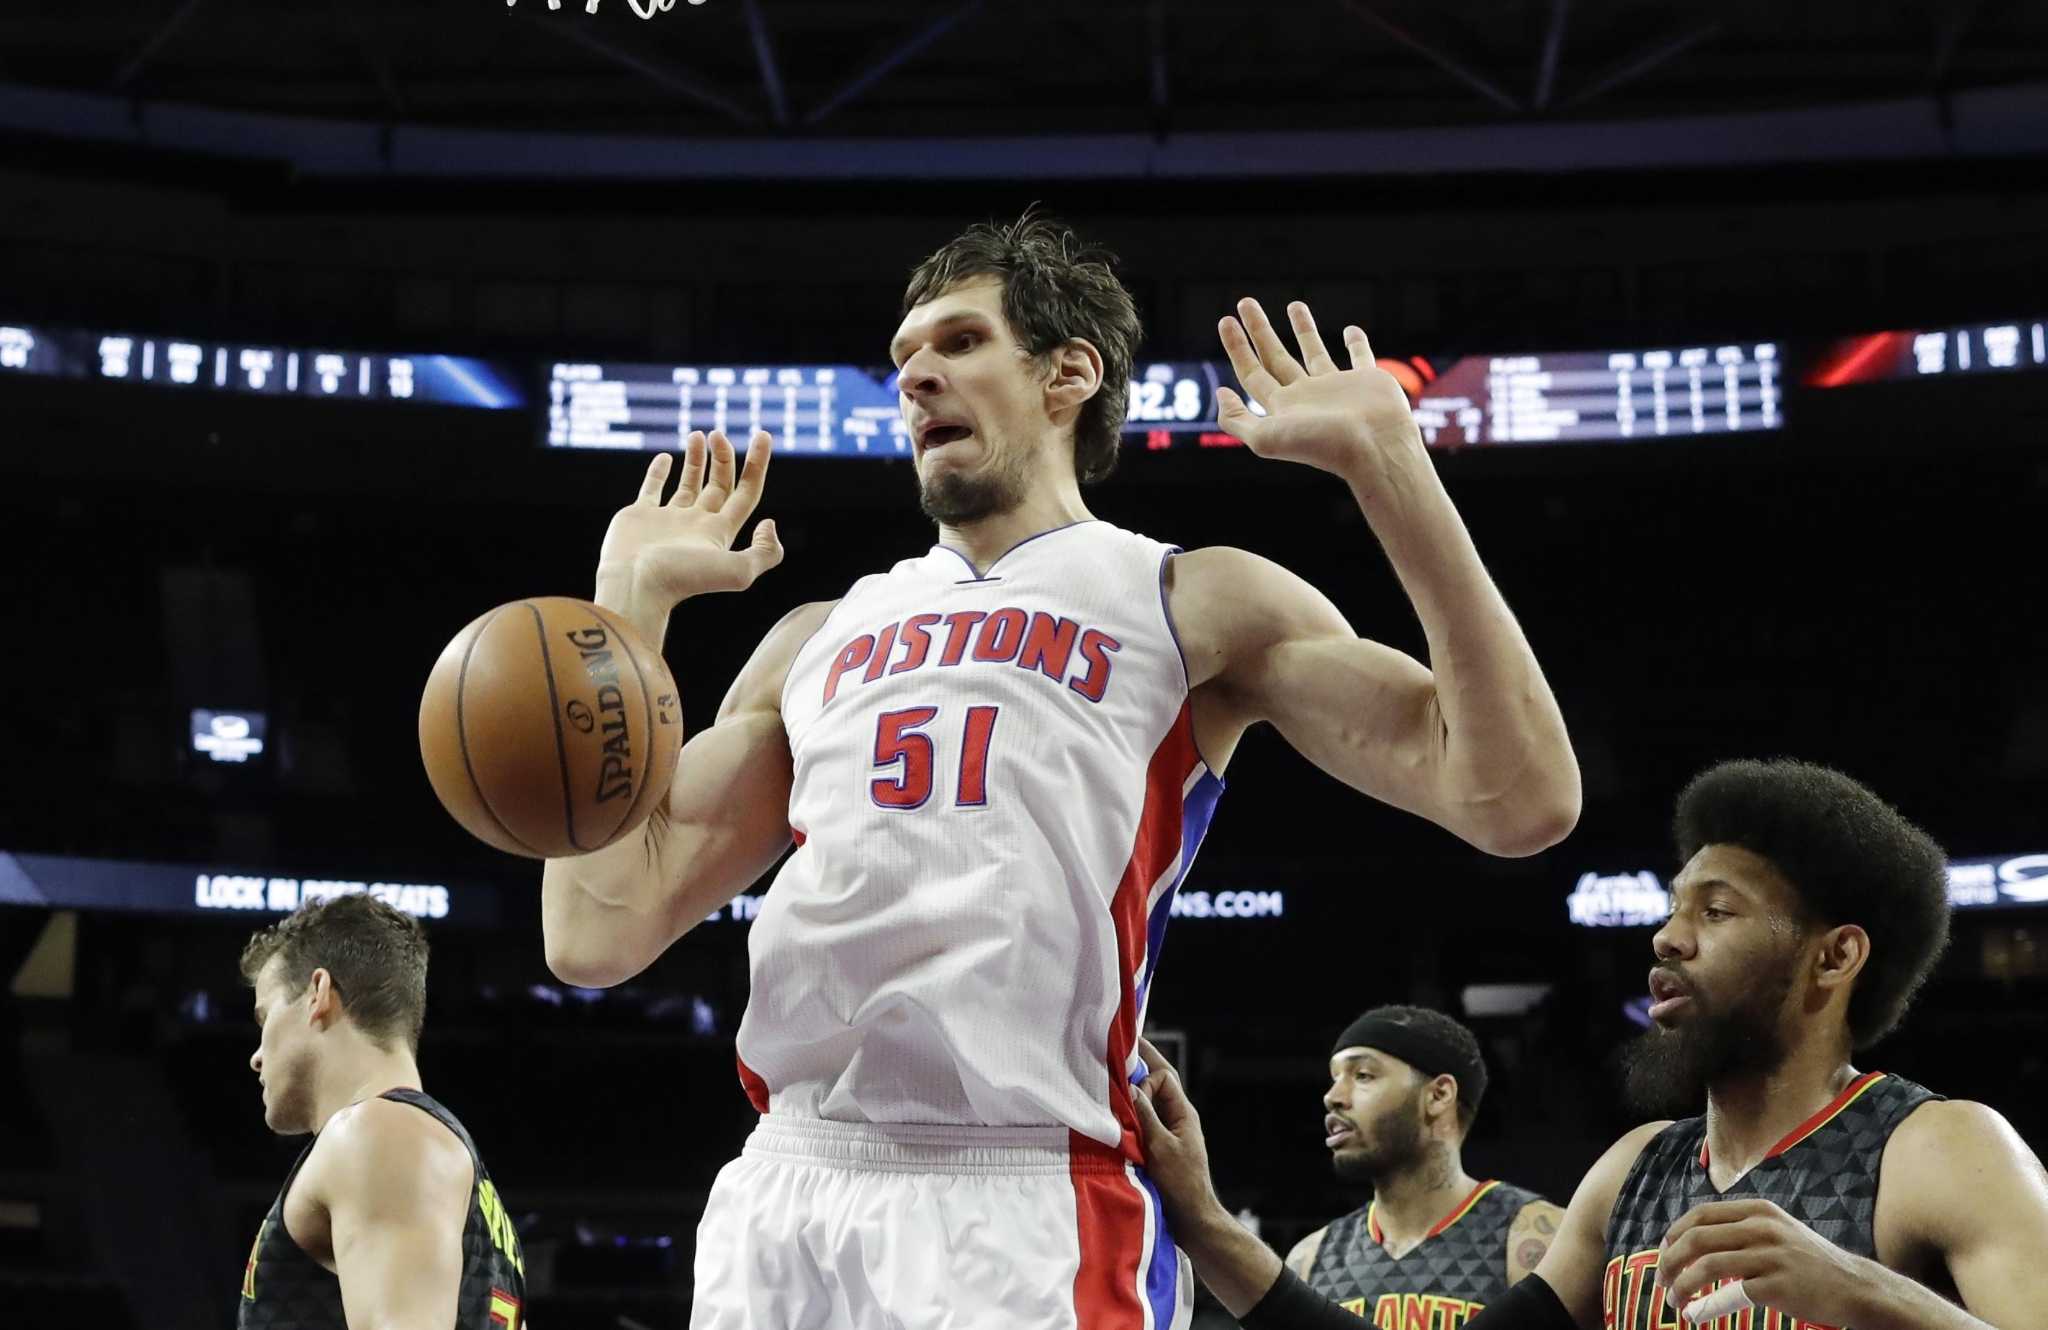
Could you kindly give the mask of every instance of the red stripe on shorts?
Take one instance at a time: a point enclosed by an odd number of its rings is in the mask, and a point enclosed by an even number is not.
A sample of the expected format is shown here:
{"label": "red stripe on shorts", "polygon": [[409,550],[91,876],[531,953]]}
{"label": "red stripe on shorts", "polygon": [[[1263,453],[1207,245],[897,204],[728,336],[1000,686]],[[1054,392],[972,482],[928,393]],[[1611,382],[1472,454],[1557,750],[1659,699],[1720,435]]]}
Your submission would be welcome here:
{"label": "red stripe on shorts", "polygon": [[1149,1220],[1144,1200],[1127,1175],[1119,1152],[1079,1133],[1070,1131],[1070,1176],[1075,1195],[1079,1260],[1072,1293],[1077,1325],[1085,1330],[1142,1330],[1145,1316],[1139,1283],[1139,1269]]}

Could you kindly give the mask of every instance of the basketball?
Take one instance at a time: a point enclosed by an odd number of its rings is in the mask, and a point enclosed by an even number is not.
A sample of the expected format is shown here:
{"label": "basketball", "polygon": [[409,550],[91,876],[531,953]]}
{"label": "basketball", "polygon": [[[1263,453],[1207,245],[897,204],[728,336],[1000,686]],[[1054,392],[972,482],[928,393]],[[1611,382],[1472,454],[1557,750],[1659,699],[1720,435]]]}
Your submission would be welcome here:
{"label": "basketball", "polygon": [[501,851],[534,858],[568,857],[600,849],[636,830],[669,788],[680,750],[682,727],[675,684],[662,658],[637,638],[619,617],[584,601],[563,597],[539,597],[506,603],[469,623],[443,649],[428,678],[419,715],[420,750],[428,778],[443,807],[472,835]]}

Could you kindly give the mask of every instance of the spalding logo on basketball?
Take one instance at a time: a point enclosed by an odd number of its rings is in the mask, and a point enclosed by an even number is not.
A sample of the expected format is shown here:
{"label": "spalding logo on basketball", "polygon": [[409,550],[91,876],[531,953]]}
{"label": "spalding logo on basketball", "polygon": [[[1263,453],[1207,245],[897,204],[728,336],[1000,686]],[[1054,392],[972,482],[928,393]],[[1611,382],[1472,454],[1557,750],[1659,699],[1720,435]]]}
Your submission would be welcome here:
{"label": "spalding logo on basketball", "polygon": [[432,669],[422,700],[419,722],[421,755],[432,787],[445,808],[470,833],[500,850],[535,858],[568,857],[605,847],[637,829],[668,791],[684,736],[675,685],[664,662],[611,613],[576,598],[546,597],[510,602],[474,620],[449,642]]}

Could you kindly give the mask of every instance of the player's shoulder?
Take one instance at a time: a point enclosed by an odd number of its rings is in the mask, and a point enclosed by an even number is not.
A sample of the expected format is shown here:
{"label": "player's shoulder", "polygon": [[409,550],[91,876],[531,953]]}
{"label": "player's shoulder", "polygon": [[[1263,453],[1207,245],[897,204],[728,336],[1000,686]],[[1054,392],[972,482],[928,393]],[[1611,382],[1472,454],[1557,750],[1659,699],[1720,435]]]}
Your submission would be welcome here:
{"label": "player's shoulder", "polygon": [[1982,1168],[2011,1166],[2029,1161],[2037,1169],[2041,1166],[2009,1120],[1988,1105],[1968,1100],[1932,1099],[1913,1108],[1894,1128],[1884,1151],[1885,1187],[1890,1190],[1895,1179],[1908,1186],[1919,1185],[1943,1191],[1967,1184],[1966,1180]]}
{"label": "player's shoulder", "polygon": [[325,1124],[300,1176],[312,1185],[315,1196],[329,1205],[350,1195],[380,1189],[397,1178],[428,1186],[468,1187],[476,1168],[467,1147],[446,1124],[422,1109],[394,1100],[372,1097],[341,1109]]}
{"label": "player's shoulder", "polygon": [[1564,1208],[1537,1194],[1529,1193],[1515,1211],[1512,1227],[1518,1229],[1533,1227],[1541,1228],[1545,1223],[1554,1226],[1562,1219]]}
{"label": "player's shoulder", "polygon": [[735,678],[722,713],[774,708],[799,651],[824,625],[841,600],[833,599],[802,603],[784,614],[765,634]]}
{"label": "player's shoulder", "polygon": [[1589,1169],[1581,1184],[1581,1191],[1603,1195],[1609,1208],[1639,1160],[1655,1140],[1676,1124],[1676,1120],[1663,1119],[1644,1123],[1630,1130],[1612,1144]]}
{"label": "player's shoulder", "polygon": [[1307,1279],[1322,1245],[1329,1233],[1329,1226],[1325,1225],[1306,1235],[1290,1249],[1284,1262],[1300,1278]]}

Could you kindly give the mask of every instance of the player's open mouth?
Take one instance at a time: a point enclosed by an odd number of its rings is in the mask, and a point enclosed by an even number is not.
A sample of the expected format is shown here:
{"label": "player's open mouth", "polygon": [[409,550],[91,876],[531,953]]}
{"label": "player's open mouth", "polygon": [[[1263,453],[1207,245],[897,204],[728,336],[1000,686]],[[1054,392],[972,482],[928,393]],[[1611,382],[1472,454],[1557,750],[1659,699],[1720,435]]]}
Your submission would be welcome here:
{"label": "player's open mouth", "polygon": [[1357,1131],[1349,1122],[1330,1114],[1325,1120],[1326,1132],[1326,1147],[1336,1149],[1352,1142],[1357,1137]]}
{"label": "player's open mouth", "polygon": [[1685,985],[1670,972],[1661,968],[1651,970],[1648,983],[1651,1002],[1646,1014],[1653,1021],[1660,1021],[1675,1013],[1692,999]]}
{"label": "player's open mouth", "polygon": [[972,436],[973,431],[968,427],[961,425],[939,423],[928,426],[922,431],[919,442],[921,451],[928,452],[962,440]]}

